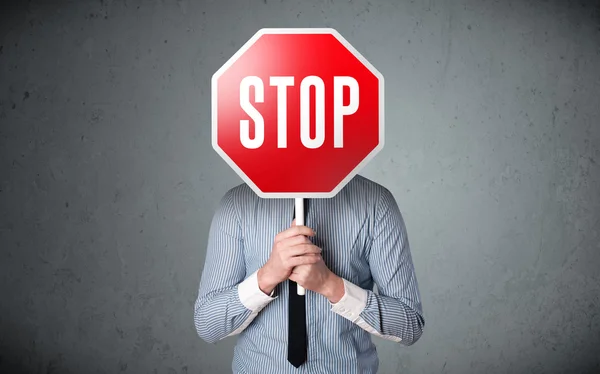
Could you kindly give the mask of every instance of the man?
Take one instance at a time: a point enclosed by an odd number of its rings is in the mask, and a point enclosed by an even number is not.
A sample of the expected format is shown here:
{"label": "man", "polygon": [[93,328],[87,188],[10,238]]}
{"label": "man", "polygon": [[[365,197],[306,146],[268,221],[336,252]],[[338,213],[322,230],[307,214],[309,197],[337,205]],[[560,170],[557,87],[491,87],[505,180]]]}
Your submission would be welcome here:
{"label": "man", "polygon": [[[305,207],[305,226],[294,226],[294,199],[261,199],[245,183],[229,190],[223,198],[213,219],[209,234],[207,254],[194,315],[196,329],[200,337],[211,344],[226,337],[238,335],[232,367],[234,373],[344,373],[376,373],[379,365],[376,349],[370,335],[411,346],[422,336],[424,321],[419,292],[404,221],[394,198],[386,188],[362,176],[355,176],[335,197],[328,199],[309,199]],[[297,284],[306,289],[306,296],[297,296]],[[372,291],[377,284],[378,294]]]}

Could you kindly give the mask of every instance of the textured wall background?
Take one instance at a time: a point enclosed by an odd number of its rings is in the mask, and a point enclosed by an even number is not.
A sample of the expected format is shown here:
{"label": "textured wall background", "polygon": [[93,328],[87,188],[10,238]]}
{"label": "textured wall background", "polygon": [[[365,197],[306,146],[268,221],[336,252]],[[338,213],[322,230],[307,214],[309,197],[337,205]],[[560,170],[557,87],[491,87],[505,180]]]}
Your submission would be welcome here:
{"label": "textured wall background", "polygon": [[0,373],[229,373],[234,338],[210,346],[196,337],[192,317],[210,220],[217,203],[227,189],[242,182],[210,147],[210,77],[248,39],[261,27],[336,27],[386,78],[386,147],[362,174],[388,187],[396,197],[406,221],[427,319],[426,332],[417,344],[407,348],[377,339],[382,373],[600,373],[600,8],[593,1],[273,1],[24,1],[0,5]]}

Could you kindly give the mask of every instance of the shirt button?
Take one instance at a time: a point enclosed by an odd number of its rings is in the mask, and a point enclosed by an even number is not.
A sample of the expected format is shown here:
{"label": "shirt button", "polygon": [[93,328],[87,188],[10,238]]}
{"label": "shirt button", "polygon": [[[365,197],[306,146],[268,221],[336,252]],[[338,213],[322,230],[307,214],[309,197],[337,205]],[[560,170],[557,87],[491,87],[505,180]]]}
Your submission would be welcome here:
{"label": "shirt button", "polygon": [[344,308],[340,308],[339,310],[342,314],[343,312],[344,314],[345,310]]}
{"label": "shirt button", "polygon": [[348,317],[353,317],[353,313],[348,313]]}

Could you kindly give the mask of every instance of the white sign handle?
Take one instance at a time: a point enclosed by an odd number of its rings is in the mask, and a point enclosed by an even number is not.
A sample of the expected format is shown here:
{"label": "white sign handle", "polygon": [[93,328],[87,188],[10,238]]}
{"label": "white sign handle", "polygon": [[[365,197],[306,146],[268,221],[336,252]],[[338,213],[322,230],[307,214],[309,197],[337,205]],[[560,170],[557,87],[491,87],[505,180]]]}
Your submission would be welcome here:
{"label": "white sign handle", "polygon": [[[295,198],[295,213],[296,225],[299,226],[304,226],[304,199],[302,198]],[[298,285],[297,286],[297,294],[302,296],[305,295],[305,290],[302,286]]]}

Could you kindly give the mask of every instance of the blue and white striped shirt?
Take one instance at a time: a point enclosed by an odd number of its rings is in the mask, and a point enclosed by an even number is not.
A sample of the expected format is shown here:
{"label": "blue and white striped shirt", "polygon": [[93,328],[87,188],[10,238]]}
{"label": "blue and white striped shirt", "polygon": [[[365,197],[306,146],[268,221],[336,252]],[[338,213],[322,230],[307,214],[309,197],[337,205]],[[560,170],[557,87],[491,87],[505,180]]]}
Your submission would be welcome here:
{"label": "blue and white striped shirt", "polygon": [[[238,335],[232,366],[233,373],[261,374],[266,373],[330,373],[335,374],[376,373],[379,365],[376,348],[371,339],[371,335],[410,346],[422,336],[424,321],[419,292],[404,221],[393,195],[385,187],[357,174],[335,197],[328,199],[309,199],[305,213],[305,225],[317,232],[312,242],[322,249],[322,257],[330,270],[344,279],[345,295],[338,303],[332,304],[323,296],[307,290],[305,296],[308,340],[307,361],[297,369],[287,361],[288,313],[288,281],[281,283],[271,295],[265,295],[258,287],[256,273],[268,260],[275,235],[290,227],[294,210],[294,199],[261,199],[245,183],[233,188],[225,194],[214,216],[209,233],[207,253],[194,315],[196,329],[200,337],[211,344],[229,336]],[[372,292],[375,283],[379,292]]]}

